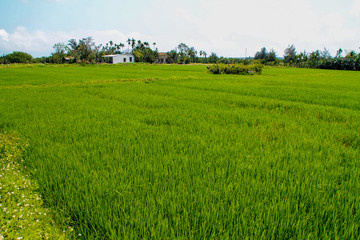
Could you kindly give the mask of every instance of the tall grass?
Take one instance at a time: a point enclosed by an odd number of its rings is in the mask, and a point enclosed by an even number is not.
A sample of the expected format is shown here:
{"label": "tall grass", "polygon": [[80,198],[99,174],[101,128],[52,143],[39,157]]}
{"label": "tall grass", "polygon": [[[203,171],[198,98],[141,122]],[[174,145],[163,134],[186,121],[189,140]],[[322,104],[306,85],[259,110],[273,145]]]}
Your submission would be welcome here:
{"label": "tall grass", "polygon": [[124,66],[17,68],[0,69],[0,128],[16,130],[29,141],[26,163],[39,185],[46,204],[58,212],[57,221],[66,225],[65,219],[71,218],[71,224],[87,239],[171,239],[175,238],[288,239],[328,238],[333,239],[358,239],[360,223],[360,167],[360,88],[360,73],[302,69],[266,68],[261,76],[208,75],[204,66],[166,66],[134,65]]}

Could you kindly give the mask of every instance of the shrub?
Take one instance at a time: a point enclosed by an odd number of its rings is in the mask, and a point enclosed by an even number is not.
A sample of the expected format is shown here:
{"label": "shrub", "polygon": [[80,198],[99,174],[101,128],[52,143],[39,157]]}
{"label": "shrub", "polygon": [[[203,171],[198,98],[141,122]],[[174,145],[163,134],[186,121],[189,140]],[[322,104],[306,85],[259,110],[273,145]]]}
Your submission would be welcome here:
{"label": "shrub", "polygon": [[242,64],[217,64],[213,65],[206,68],[209,70],[209,73],[216,74],[227,74],[246,75],[261,74],[262,72],[263,65],[259,64],[246,65]]}
{"label": "shrub", "polygon": [[32,59],[32,56],[30,54],[23,52],[14,52],[10,54],[9,54],[4,57],[6,62],[9,63],[31,63]]}

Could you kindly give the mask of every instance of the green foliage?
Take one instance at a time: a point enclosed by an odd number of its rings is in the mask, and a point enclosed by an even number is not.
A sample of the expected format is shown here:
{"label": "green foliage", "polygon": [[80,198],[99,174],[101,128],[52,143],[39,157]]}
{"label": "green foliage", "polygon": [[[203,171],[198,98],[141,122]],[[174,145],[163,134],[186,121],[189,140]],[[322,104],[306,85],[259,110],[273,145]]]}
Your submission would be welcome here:
{"label": "green foliage", "polygon": [[6,64],[5,57],[5,55],[1,56],[0,57],[0,64]]}
{"label": "green foliage", "polygon": [[32,61],[32,63],[44,63],[42,64],[49,63],[53,63],[53,58],[51,57],[37,57],[39,58],[34,58]]}
{"label": "green foliage", "polygon": [[153,63],[157,61],[159,56],[158,51],[156,50],[152,50],[150,47],[149,43],[145,42],[143,43],[139,40],[138,39],[136,47],[135,44],[132,51],[132,54],[134,54],[136,63],[137,62],[142,62]]}
{"label": "green foliage", "polygon": [[266,48],[264,46],[260,51],[255,54],[254,59],[265,59],[268,53],[267,52]]}
{"label": "green foliage", "polygon": [[178,50],[177,63],[182,64],[187,64],[191,62],[190,48],[184,43],[180,43],[177,48]]}
{"label": "green foliage", "polygon": [[120,54],[123,52],[120,50],[126,46],[122,43],[117,44],[112,41],[109,41],[106,45],[102,47],[101,51],[101,55],[107,55],[116,54]]}
{"label": "green foliage", "polygon": [[24,167],[23,153],[28,144],[22,141],[13,133],[0,132],[0,176],[1,180],[0,185],[0,238],[9,239],[65,239],[65,235],[58,229],[51,218],[48,210],[44,208],[42,200],[37,193],[38,188],[35,182],[30,180]]}
{"label": "green foliage", "polygon": [[265,47],[263,47],[260,51],[255,54],[254,59],[257,60],[261,60],[261,63],[267,65],[272,65],[272,66],[276,65],[277,61],[276,53],[273,49],[269,52],[268,53]]}
{"label": "green foliage", "polygon": [[5,56],[4,57],[4,63],[31,63],[32,61],[32,56],[30,54],[23,52],[14,52]]}
{"label": "green foliage", "polygon": [[[170,50],[172,51],[167,52],[167,57],[166,62],[169,63],[187,64],[192,63],[198,62],[199,58],[197,56],[197,52],[195,48],[187,46],[185,43],[180,43],[176,48],[175,50]],[[203,54],[203,52],[200,53]]]}
{"label": "green foliage", "polygon": [[266,68],[260,76],[208,75],[203,66],[134,64],[117,66],[109,65],[79,67],[78,65],[46,65],[42,67],[0,68],[0,127],[15,130],[28,139],[30,146],[26,153],[25,164],[38,183],[41,194],[57,215],[57,222],[63,217],[75,225],[75,229],[83,234],[83,239],[359,239],[360,171],[360,108],[360,72],[332,71],[313,69],[281,68]]}
{"label": "green foliage", "polygon": [[210,56],[207,58],[207,62],[210,63],[217,63],[219,59],[219,57],[215,54],[217,53],[212,52]]}
{"label": "green foliage", "polygon": [[295,62],[296,58],[296,49],[294,45],[290,45],[292,46],[287,46],[289,47],[285,49],[284,54],[284,62],[286,63],[293,64]]}
{"label": "green foliage", "polygon": [[293,45],[286,50],[291,55],[285,55],[284,62],[292,65],[293,66],[304,68],[315,68],[326,69],[343,70],[347,70],[360,71],[360,55],[353,51],[348,52],[345,57],[341,57],[342,51],[343,53],[342,49],[339,49],[335,57],[331,57],[329,52],[325,47],[323,51],[317,50],[310,53],[303,52],[299,54],[294,57],[289,57],[292,56],[291,52],[296,53]]}
{"label": "green foliage", "polygon": [[176,50],[172,50],[168,52],[167,53],[167,62],[170,63],[176,63],[178,58],[178,54],[177,54]]}
{"label": "green foliage", "polygon": [[226,74],[245,75],[249,75],[258,74],[260,75],[262,71],[263,65],[259,64],[246,65],[242,64],[214,64],[216,65],[208,66],[207,68],[211,74]]}
{"label": "green foliage", "polygon": [[52,63],[54,63],[58,64],[63,63],[63,60],[66,55],[66,45],[63,43],[56,43],[53,47],[55,51],[55,52],[52,53]]}
{"label": "green foliage", "polygon": [[67,55],[70,56],[74,57],[74,62],[85,63],[92,63],[99,62],[101,58],[100,54],[99,53],[100,46],[96,46],[95,42],[93,41],[92,37],[89,37],[85,38],[81,38],[78,43],[76,39],[70,39],[68,42],[67,48],[68,52]]}

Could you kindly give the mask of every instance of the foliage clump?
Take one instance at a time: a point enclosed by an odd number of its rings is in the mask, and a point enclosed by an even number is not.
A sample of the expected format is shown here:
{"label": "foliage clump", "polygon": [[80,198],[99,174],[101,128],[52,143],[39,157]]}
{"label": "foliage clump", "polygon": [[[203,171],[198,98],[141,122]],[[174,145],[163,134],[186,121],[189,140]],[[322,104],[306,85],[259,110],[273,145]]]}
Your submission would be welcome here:
{"label": "foliage clump", "polygon": [[49,214],[49,211],[42,206],[42,200],[36,192],[37,186],[35,183],[30,181],[28,176],[24,174],[24,170],[21,164],[22,160],[22,154],[28,144],[19,141],[21,140],[13,134],[5,133],[0,133],[0,217],[0,239],[65,239],[65,235],[59,229],[55,227],[54,223]]}
{"label": "foliage clump", "polygon": [[245,75],[252,75],[256,74],[260,75],[262,72],[263,65],[261,64],[256,63],[254,64],[249,65],[239,64],[217,64],[210,66],[206,67],[209,71],[209,73],[216,74],[226,74]]}
{"label": "foliage clump", "polygon": [[0,63],[4,64],[5,63],[32,63],[33,58],[30,54],[23,52],[18,51],[14,51],[14,52],[5,56],[0,57]]}

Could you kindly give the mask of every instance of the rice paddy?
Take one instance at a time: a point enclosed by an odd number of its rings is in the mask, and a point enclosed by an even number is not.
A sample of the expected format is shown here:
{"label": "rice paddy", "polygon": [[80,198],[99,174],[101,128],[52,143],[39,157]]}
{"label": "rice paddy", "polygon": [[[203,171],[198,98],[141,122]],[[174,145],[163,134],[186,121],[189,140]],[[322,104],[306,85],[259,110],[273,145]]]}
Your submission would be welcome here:
{"label": "rice paddy", "polygon": [[49,66],[35,65],[0,68],[0,129],[8,131],[13,130],[29,143],[22,164],[26,166],[32,179],[37,181],[44,203],[56,213],[55,219],[58,225],[71,226],[84,239],[347,239],[359,239],[360,233],[360,72],[286,68],[264,68],[262,75],[246,76],[216,75],[208,74],[205,65],[150,65],[136,64],[131,65]]}

